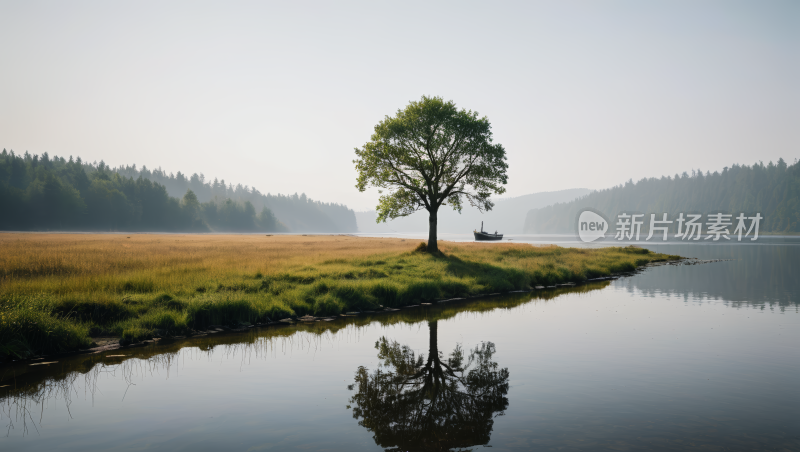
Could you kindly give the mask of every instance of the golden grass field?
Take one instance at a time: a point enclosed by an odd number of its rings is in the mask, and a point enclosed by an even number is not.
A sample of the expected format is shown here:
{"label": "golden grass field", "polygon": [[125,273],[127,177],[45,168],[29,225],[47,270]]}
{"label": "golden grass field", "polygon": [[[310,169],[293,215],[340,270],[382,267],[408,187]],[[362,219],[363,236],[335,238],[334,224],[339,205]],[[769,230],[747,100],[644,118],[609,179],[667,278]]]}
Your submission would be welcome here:
{"label": "golden grass field", "polygon": [[76,292],[117,292],[120,279],[153,281],[158,290],[174,290],[211,280],[219,282],[239,280],[245,275],[268,274],[298,266],[310,265],[332,259],[356,259],[383,253],[398,253],[411,250],[419,243],[395,239],[321,235],[317,236],[277,235],[119,234],[68,234],[0,233],[0,278],[3,282],[0,294],[14,293],[18,294],[44,291],[61,294]]}
{"label": "golden grass field", "polygon": [[637,248],[580,249],[518,244],[440,242],[441,256],[414,251],[420,241],[391,238],[370,238],[339,235],[306,235],[88,234],[0,233],[0,354],[27,355],[87,346],[92,335],[114,335],[131,342],[156,335],[184,334],[209,324],[253,323],[299,315],[333,315],[352,310],[369,310],[384,306],[402,306],[433,299],[509,291],[539,284],[548,285],[629,271],[648,262],[676,258]]}

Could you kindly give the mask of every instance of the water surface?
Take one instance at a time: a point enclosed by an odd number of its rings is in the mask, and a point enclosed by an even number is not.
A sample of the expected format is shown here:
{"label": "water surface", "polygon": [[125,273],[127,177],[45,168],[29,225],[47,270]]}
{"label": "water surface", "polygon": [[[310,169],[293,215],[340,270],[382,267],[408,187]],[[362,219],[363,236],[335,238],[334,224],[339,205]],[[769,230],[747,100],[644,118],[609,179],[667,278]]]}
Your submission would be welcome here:
{"label": "water surface", "polygon": [[[731,259],[702,265],[655,267],[635,276],[577,287],[436,305],[387,314],[189,339],[64,359],[44,366],[13,365],[2,368],[0,425],[8,430],[0,440],[2,450],[449,450],[488,447],[501,450],[800,450],[800,303],[796,269],[800,267],[800,247],[792,240],[754,245],[662,245],[659,251],[706,259]],[[383,337],[387,346],[375,348]]]}

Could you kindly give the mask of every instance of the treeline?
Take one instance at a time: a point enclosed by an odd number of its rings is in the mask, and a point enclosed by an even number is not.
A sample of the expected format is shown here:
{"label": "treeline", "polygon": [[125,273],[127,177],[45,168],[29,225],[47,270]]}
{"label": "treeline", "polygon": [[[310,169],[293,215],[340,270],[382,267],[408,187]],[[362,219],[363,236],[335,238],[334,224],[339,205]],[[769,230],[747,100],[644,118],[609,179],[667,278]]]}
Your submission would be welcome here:
{"label": "treeline", "polygon": [[240,184],[234,185],[218,179],[207,180],[203,174],[194,174],[188,176],[180,172],[169,174],[160,169],[150,170],[145,166],[139,168],[135,165],[111,168],[111,171],[126,177],[136,179],[143,178],[163,185],[171,196],[180,197],[189,190],[193,191],[200,202],[207,202],[217,199],[228,199],[241,204],[249,202],[259,211],[267,207],[275,216],[293,232],[357,232],[358,228],[354,211],[341,204],[320,202],[309,199],[305,194],[284,195],[278,194],[262,193],[255,188]]}
{"label": "treeline", "polygon": [[[95,230],[219,232],[288,232],[295,229],[280,220],[263,199],[271,200],[284,212],[294,209],[298,214],[287,216],[290,224],[300,225],[299,232],[309,229],[320,232],[341,232],[340,227],[325,214],[324,209],[350,211],[353,226],[349,231],[355,231],[355,217],[352,211],[343,206],[313,202],[304,196],[263,195],[256,190],[240,186],[235,187],[203,182],[202,176],[195,175],[187,181],[198,180],[197,192],[188,186],[179,196],[172,196],[166,186],[150,178],[155,174],[144,169],[134,176],[124,169],[108,167],[104,162],[88,163],[81,160],[47,155],[16,154],[3,149],[0,160],[0,230]],[[257,206],[252,202],[251,197],[260,201]],[[166,179],[179,179],[171,175]],[[156,173],[155,178],[164,173]]]}
{"label": "treeline", "polygon": [[[668,220],[675,220],[680,213],[702,214],[704,224],[708,214],[732,214],[734,218],[741,213],[752,215],[759,213],[763,218],[760,222],[759,231],[777,233],[800,233],[800,168],[796,159],[793,165],[789,165],[781,158],[777,163],[746,165],[735,165],[713,173],[694,170],[673,177],[645,178],[635,183],[631,180],[622,185],[603,190],[595,191],[572,202],[557,204],[529,211],[525,223],[524,233],[556,233],[576,231],[577,218],[581,211],[590,208],[600,211],[609,222],[609,230],[614,231],[618,213],[646,213],[643,229],[649,228],[649,214],[668,214]],[[671,231],[677,230],[677,222],[671,225]]]}

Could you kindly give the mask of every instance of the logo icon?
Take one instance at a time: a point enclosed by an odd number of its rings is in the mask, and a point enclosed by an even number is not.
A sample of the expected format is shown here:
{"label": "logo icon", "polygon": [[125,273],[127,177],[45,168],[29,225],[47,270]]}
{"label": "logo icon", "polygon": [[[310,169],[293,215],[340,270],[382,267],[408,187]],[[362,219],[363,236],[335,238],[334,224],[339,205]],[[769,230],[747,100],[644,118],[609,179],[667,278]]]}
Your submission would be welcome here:
{"label": "logo icon", "polygon": [[581,213],[578,219],[578,232],[580,239],[584,242],[591,242],[604,237],[606,232],[608,229],[608,222],[600,215],[590,210],[586,210]]}

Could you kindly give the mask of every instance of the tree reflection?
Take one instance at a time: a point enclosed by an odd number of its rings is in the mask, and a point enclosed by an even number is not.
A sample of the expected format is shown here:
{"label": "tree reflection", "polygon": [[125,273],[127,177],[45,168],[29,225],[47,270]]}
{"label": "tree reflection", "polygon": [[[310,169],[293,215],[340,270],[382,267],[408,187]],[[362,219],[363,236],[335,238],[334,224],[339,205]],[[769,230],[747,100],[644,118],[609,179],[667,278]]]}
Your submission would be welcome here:
{"label": "tree reflection", "polygon": [[378,369],[371,373],[362,365],[356,372],[355,383],[348,388],[357,390],[349,405],[360,425],[373,432],[376,443],[389,451],[449,451],[488,443],[493,426],[493,418],[503,414],[508,405],[509,373],[507,368],[500,369],[492,359],[496,346],[490,342],[484,342],[472,349],[466,358],[459,344],[445,361],[437,347],[437,321],[429,322],[430,337],[428,357],[418,356],[408,347],[382,337],[375,345],[381,362]]}

